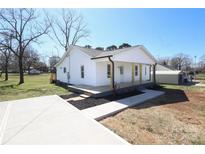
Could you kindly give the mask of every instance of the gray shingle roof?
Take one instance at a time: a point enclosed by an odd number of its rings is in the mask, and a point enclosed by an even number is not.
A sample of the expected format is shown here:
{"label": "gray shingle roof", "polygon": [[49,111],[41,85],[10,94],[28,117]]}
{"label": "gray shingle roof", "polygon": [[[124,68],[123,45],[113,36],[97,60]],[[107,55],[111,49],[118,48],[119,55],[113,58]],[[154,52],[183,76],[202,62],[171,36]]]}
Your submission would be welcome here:
{"label": "gray shingle roof", "polygon": [[74,46],[80,48],[81,50],[82,51],[88,55],[92,57],[96,57],[102,53],[103,51],[104,53],[104,51],[92,49],[87,48],[78,46]]}
{"label": "gray shingle roof", "polygon": [[133,48],[139,47],[141,45],[137,45],[137,46],[128,47],[128,48],[119,49],[111,51],[104,51],[93,49],[86,48],[78,46],[75,46],[79,48],[88,55],[94,58],[95,57],[99,57],[103,56],[114,55],[125,51],[129,50]]}

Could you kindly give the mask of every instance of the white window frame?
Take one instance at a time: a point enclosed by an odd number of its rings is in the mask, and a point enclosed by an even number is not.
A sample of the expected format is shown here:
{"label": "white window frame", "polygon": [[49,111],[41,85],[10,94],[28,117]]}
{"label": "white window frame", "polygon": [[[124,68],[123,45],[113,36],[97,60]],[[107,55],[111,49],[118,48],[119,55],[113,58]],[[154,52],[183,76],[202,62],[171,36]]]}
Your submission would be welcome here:
{"label": "white window frame", "polygon": [[120,73],[120,75],[123,75],[124,73],[124,67],[122,66],[119,67]]}

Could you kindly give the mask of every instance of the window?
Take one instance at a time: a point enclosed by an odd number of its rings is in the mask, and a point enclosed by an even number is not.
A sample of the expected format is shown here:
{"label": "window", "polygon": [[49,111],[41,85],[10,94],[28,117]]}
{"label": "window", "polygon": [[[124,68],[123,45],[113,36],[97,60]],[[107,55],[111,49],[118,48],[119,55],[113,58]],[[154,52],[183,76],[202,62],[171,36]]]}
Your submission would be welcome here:
{"label": "window", "polygon": [[136,64],[135,69],[135,76],[138,76],[138,66]]}
{"label": "window", "polygon": [[122,74],[124,73],[123,66],[121,66],[119,67],[120,71],[120,75],[124,75]]}
{"label": "window", "polygon": [[147,73],[147,66],[145,66],[145,76]]}
{"label": "window", "polygon": [[84,65],[82,65],[81,68],[81,78],[84,78]]}
{"label": "window", "polygon": [[107,66],[107,78],[111,78],[111,65],[109,63]]}
{"label": "window", "polygon": [[64,73],[66,73],[66,67],[64,67],[63,70]]}

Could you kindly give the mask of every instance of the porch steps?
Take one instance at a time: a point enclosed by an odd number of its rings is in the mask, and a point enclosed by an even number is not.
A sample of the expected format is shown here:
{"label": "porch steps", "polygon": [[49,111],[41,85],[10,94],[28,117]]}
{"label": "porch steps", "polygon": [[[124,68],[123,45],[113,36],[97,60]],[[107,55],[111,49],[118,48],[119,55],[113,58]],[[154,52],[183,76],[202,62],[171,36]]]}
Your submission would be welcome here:
{"label": "porch steps", "polygon": [[68,89],[72,92],[74,92],[78,93],[82,95],[82,97],[85,96],[92,96],[98,94],[99,92],[94,91],[83,88],[80,88],[76,86],[72,85],[68,85]]}

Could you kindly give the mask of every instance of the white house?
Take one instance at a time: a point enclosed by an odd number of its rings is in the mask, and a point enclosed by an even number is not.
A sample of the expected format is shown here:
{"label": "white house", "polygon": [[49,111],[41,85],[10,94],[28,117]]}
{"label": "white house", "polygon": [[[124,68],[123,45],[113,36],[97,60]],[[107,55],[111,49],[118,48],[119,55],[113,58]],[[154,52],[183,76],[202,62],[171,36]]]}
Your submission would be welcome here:
{"label": "white house", "polygon": [[67,52],[66,51],[60,61],[56,64],[57,80],[61,82],[76,85],[87,85],[96,87],[101,86],[111,85],[112,86],[124,83],[141,84],[149,82],[152,82],[151,71],[155,72],[153,68],[155,68],[156,63],[155,59],[145,47],[141,45],[137,45],[132,47],[114,50],[115,51],[104,51],[86,48],[78,46],[70,46]]}

